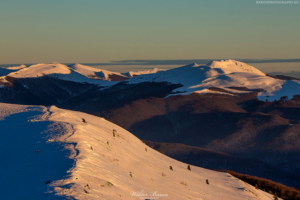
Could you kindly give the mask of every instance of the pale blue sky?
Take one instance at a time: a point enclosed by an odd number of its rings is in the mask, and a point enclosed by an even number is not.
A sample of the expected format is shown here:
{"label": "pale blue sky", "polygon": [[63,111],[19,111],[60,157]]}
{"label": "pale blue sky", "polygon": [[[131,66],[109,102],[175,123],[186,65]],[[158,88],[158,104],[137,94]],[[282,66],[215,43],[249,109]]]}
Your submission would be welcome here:
{"label": "pale blue sky", "polygon": [[172,59],[224,59],[228,58],[237,59],[283,59],[300,58],[300,5],[260,5],[251,0],[104,0],[19,0],[0,0],[0,64],[19,63],[59,62],[66,63],[93,63],[108,62],[113,60]]}

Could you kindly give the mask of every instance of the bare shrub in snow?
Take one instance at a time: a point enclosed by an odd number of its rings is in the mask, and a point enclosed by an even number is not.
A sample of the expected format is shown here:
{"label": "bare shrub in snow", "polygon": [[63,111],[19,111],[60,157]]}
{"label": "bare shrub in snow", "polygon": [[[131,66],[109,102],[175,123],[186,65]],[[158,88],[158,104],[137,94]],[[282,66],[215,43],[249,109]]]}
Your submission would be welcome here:
{"label": "bare shrub in snow", "polygon": [[187,186],[187,183],[182,181],[181,181],[180,185],[181,184],[185,186]]}
{"label": "bare shrub in snow", "polygon": [[191,171],[191,168],[189,164],[187,168],[187,169]]}

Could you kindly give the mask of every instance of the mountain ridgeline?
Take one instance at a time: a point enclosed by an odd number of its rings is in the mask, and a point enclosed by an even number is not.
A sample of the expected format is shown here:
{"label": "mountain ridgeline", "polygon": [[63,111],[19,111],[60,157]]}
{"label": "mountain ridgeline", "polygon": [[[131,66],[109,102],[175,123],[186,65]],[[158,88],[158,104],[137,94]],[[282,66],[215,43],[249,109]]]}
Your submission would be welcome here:
{"label": "mountain ridgeline", "polygon": [[225,169],[269,179],[290,186],[300,189],[300,145],[300,81],[296,79],[277,76],[267,75],[247,64],[232,60],[214,61],[205,65],[193,64],[169,70],[149,70],[136,73],[132,72],[122,74],[93,68],[77,64],[68,66],[56,63],[35,65],[3,70],[0,79],[0,102],[8,103],[34,105],[54,105],[58,107],[87,113],[104,118],[131,132],[151,147],[175,159],[195,165],[212,169]]}

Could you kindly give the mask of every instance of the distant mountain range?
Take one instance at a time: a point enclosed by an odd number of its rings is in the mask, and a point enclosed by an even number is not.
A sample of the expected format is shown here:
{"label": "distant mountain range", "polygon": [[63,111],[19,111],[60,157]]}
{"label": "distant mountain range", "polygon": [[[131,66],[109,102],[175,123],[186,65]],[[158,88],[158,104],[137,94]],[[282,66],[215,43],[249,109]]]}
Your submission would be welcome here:
{"label": "distant mountain range", "polygon": [[[233,60],[212,61],[205,65],[192,64],[169,70],[162,70],[156,69],[138,72],[118,73],[94,68],[78,64],[68,66],[57,63],[7,68],[0,71],[0,102],[33,105],[54,105],[66,109],[80,111],[102,117],[128,130],[139,138],[147,141],[154,149],[158,145],[164,149],[166,155],[191,164],[212,169],[227,169],[243,173],[267,178],[300,189],[300,166],[300,123],[300,80],[292,77],[265,74],[253,67],[241,62]],[[189,149],[178,154],[174,153],[182,148]],[[206,152],[211,152],[204,157],[199,148]]]}
{"label": "distant mountain range", "polygon": [[[283,96],[291,98],[298,93],[300,86],[300,79],[284,76],[273,76],[267,75],[255,68],[251,66],[241,62],[233,60],[224,60],[220,61],[213,61],[205,65],[192,64],[169,70],[154,69],[135,72],[119,73],[90,67],[78,64],[67,66],[59,63],[45,64],[38,64],[27,67],[23,66],[11,67],[0,70],[1,77],[0,82],[1,86],[7,86],[12,85],[15,79],[36,78],[46,76],[68,81],[93,84],[101,86],[111,86],[116,84],[120,81],[125,81],[126,84],[135,84],[143,82],[167,82],[173,84],[180,84],[183,86],[172,91],[183,94],[200,93],[215,93],[231,95],[238,93],[248,93],[252,90],[260,90],[258,98],[262,100],[278,100]],[[210,88],[220,88],[219,92]]]}
{"label": "distant mountain range", "polygon": [[291,71],[289,72],[273,72],[269,73],[270,75],[277,76],[294,77],[292,78],[300,79],[300,71]]}

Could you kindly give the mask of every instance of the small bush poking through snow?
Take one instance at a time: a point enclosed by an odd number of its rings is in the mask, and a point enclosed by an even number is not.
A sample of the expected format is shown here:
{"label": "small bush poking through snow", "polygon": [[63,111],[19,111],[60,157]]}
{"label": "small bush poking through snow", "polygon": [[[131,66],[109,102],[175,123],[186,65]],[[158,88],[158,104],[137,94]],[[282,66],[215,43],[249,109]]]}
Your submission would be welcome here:
{"label": "small bush poking through snow", "polygon": [[109,187],[114,186],[111,182],[107,182],[107,184]]}
{"label": "small bush poking through snow", "polygon": [[83,118],[82,117],[82,122],[85,123],[87,123],[85,119]]}
{"label": "small bush poking through snow", "polygon": [[180,184],[185,185],[183,186],[187,186],[188,185],[184,182],[182,180]]}
{"label": "small bush poking through snow", "polygon": [[278,196],[279,197],[283,199],[300,200],[300,191],[294,188],[283,185],[279,183],[274,182],[270,180],[265,179],[252,176],[248,175],[240,174],[232,171],[226,170],[217,170],[215,171],[226,172],[239,179],[253,186],[258,189],[265,191],[269,191],[270,194],[274,194],[276,192]]}
{"label": "small bush poking through snow", "polygon": [[147,148],[145,146],[145,150],[147,153]]}
{"label": "small bush poking through snow", "polygon": [[106,184],[102,184],[101,187],[105,187],[106,186],[110,187],[114,186],[111,182],[107,181]]}
{"label": "small bush poking through snow", "polygon": [[172,166],[169,167],[170,169],[171,170],[173,171],[173,170]]}
{"label": "small bush poking through snow", "polygon": [[132,173],[130,171],[130,175],[132,178]]}
{"label": "small bush poking through snow", "polygon": [[278,200],[278,197],[276,192],[275,190],[274,198],[273,196],[274,200]]}
{"label": "small bush poking through snow", "polygon": [[166,176],[163,172],[162,175],[164,178]]}
{"label": "small bush poking through snow", "polygon": [[114,128],[113,130],[113,137],[115,137],[115,134],[116,130]]}
{"label": "small bush poking through snow", "polygon": [[163,150],[159,150],[159,152],[165,155],[166,155],[165,151]]}
{"label": "small bush poking through snow", "polygon": [[191,168],[189,164],[187,168],[187,169],[191,171]]}
{"label": "small bush poking through snow", "polygon": [[209,182],[207,178],[206,180],[206,184],[210,185],[209,184]]}

